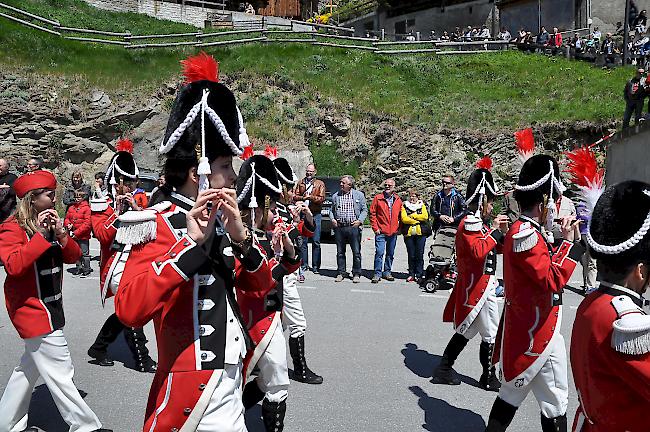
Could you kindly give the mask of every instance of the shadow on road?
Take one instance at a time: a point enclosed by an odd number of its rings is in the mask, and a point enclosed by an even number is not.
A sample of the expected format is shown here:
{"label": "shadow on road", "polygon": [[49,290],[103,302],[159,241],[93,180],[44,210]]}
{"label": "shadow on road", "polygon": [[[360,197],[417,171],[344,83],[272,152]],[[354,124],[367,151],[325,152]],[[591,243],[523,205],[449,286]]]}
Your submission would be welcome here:
{"label": "shadow on road", "polygon": [[480,415],[469,410],[456,407],[451,405],[445,401],[429,396],[423,389],[418,386],[412,386],[408,388],[414,395],[418,397],[418,405],[424,412],[424,423],[422,426],[424,430],[438,432],[459,431],[483,431],[486,425],[483,419]]}
{"label": "shadow on road", "polygon": [[[44,383],[35,387],[30,404],[28,419],[28,425],[46,431],[67,431],[70,427],[63,419],[60,414],[56,405],[53,400],[48,388]],[[82,399],[86,397],[87,393],[79,389]]]}
{"label": "shadow on road", "polygon": [[[441,356],[429,353],[428,351],[419,349],[417,345],[412,343],[407,343],[401,352],[404,357],[404,363],[406,367],[419,377],[426,378],[431,378],[433,370],[440,362]],[[477,380],[471,377],[458,373],[459,379],[464,383],[474,387],[481,388]]]}
{"label": "shadow on road", "polygon": [[261,417],[262,413],[261,408],[261,404],[258,404],[253,407],[245,412],[245,421],[247,428],[248,432],[265,432],[265,428]]}

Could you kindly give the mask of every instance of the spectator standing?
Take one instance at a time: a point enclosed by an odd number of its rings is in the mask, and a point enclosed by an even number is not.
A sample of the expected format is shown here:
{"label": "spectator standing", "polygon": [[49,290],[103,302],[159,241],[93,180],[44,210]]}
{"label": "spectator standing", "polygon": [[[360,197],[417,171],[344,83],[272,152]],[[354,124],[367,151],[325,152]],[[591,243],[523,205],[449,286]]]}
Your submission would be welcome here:
{"label": "spectator standing", "polygon": [[580,232],[583,244],[585,245],[586,249],[581,259],[583,279],[583,286],[585,294],[587,294],[594,290],[596,286],[597,271],[596,260],[592,256],[591,251],[585,235],[589,232],[588,226],[590,219],[590,212],[583,203],[579,203],[576,209],[577,213],[577,218],[582,221],[580,225]]}
{"label": "spectator standing", "polygon": [[15,174],[9,172],[10,167],[8,161],[4,159],[0,159],[0,223],[3,221],[12,213],[16,206],[16,196],[13,187],[13,183],[17,178]]}
{"label": "spectator standing", "polygon": [[550,36],[545,27],[543,25],[540,30],[540,32],[537,36],[536,41],[536,45],[537,43],[538,47],[543,49],[549,42]]}
{"label": "spectator standing", "polygon": [[600,27],[595,27],[592,33],[592,38],[597,41],[600,42],[600,40],[602,37],[602,33],[599,28]]}
{"label": "spectator standing", "polygon": [[162,171],[159,175],[157,182],[157,186],[152,190],[149,201],[152,203],[158,202],[158,195],[162,192],[159,192],[161,189],[165,184],[165,175]]}
{"label": "spectator standing", "polygon": [[349,243],[353,256],[353,264],[352,269],[353,279],[353,283],[359,283],[361,274],[361,235],[363,222],[366,218],[368,213],[365,195],[361,191],[354,189],[354,177],[348,175],[341,177],[340,184],[340,190],[332,195],[332,204],[329,215],[334,228],[337,248],[337,273],[336,282],[341,282],[346,274],[346,257],[345,246]]}
{"label": "spectator standing", "polygon": [[400,214],[402,206],[401,198],[395,192],[395,179],[388,179],[384,181],[384,191],[374,197],[370,207],[370,221],[375,237],[374,275],[372,279],[372,283],[378,283],[381,278],[390,281],[395,281],[391,273],[395,247],[400,225]]}
{"label": "spectator standing", "polygon": [[646,10],[642,10],[635,19],[634,22],[634,27],[637,34],[641,34],[645,33],[647,26],[647,19]]}
{"label": "spectator standing", "polygon": [[562,35],[557,27],[553,27],[553,33],[550,37],[549,41],[549,45],[552,49],[553,50],[553,54],[556,54],[557,50],[562,47],[563,43],[563,39]]}
{"label": "spectator standing", "polygon": [[43,161],[44,160],[39,157],[33,157],[28,160],[26,168],[27,168],[27,172],[31,172],[43,169]]}
{"label": "spectator standing", "polygon": [[9,165],[8,161],[4,159],[0,159],[0,189],[11,188],[13,187],[13,184],[18,177],[14,174],[9,172],[10,165]]}
{"label": "spectator standing", "polygon": [[419,280],[423,276],[424,260],[424,254],[426,239],[431,233],[431,228],[428,222],[429,216],[428,211],[426,206],[420,198],[418,192],[413,189],[409,189],[409,199],[403,203],[400,216],[405,245],[407,250],[408,260],[408,275],[407,282],[411,282]]}
{"label": "spectator standing", "polygon": [[66,210],[72,205],[77,202],[77,192],[83,192],[87,201],[91,195],[91,187],[83,182],[83,176],[81,170],[77,170],[72,173],[70,186],[65,190],[63,197],[63,203],[66,207]]}
{"label": "spectator standing", "polygon": [[451,175],[445,175],[442,179],[443,189],[435,195],[431,202],[430,209],[433,222],[433,227],[434,231],[438,231],[442,227],[452,227],[456,228],[467,212],[467,208],[463,196],[456,190],[454,177]]}
{"label": "spectator standing", "polygon": [[83,277],[88,276],[91,272],[90,262],[89,243],[91,232],[91,211],[86,192],[78,189],[75,193],[75,202],[68,207],[64,221],[64,225],[67,229],[71,238],[75,239],[81,250],[82,256],[77,262],[73,274]]}
{"label": "spectator standing", "polygon": [[623,120],[623,127],[624,129],[629,127],[629,123],[632,115],[634,112],[635,118],[635,126],[639,123],[641,117],[645,95],[645,91],[642,85],[641,80],[645,72],[644,69],[637,69],[635,76],[627,82],[624,91],[624,98],[626,103],[626,107]]}
{"label": "spectator standing", "polygon": [[95,183],[91,198],[96,199],[103,199],[108,197],[108,192],[105,185],[104,180],[105,173],[101,172],[98,172],[94,175]]}
{"label": "spectator standing", "polygon": [[450,41],[450,37],[448,33],[449,32],[444,31],[443,34],[440,39],[442,41]]}
{"label": "spectator standing", "polygon": [[142,187],[140,185],[139,180],[137,180],[137,184],[136,188],[133,192],[132,195],[133,199],[139,208],[140,209],[144,209],[148,207],[148,199],[146,193]]}
{"label": "spectator standing", "polygon": [[[324,182],[315,178],[317,171],[316,166],[312,163],[307,165],[305,177],[296,185],[294,197],[293,198],[294,202],[302,201],[309,207],[314,219],[315,228],[313,237],[311,238],[312,246],[312,264],[311,268],[314,273],[318,274],[320,270],[321,260],[321,251],[320,240],[321,238],[322,208],[326,190]],[[304,282],[304,272],[309,266],[308,239],[304,238],[301,247],[302,263],[299,278],[299,282]]]}

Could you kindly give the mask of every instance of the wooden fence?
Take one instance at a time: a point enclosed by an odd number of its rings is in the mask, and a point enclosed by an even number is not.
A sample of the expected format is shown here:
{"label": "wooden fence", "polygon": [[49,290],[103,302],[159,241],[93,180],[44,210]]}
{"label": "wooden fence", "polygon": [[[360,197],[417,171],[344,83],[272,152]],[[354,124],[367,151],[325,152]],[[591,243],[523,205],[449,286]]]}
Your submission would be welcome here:
{"label": "wooden fence", "polygon": [[[317,46],[355,50],[362,50],[384,55],[431,53],[451,55],[456,54],[468,54],[497,51],[488,47],[507,47],[508,42],[502,41],[451,42],[429,41],[401,41],[397,42],[379,41],[375,38],[353,37],[354,29],[350,28],[291,20],[290,29],[279,30],[283,25],[254,20],[256,24],[244,29],[210,32],[204,33],[200,31],[184,33],[164,34],[134,35],[130,32],[116,32],[63,26],[57,21],[48,19],[0,2],[0,8],[10,13],[0,12],[0,17],[31,28],[70,40],[87,43],[105,44],[128,49],[152,49],[185,47],[190,46],[200,48],[219,46],[227,46],[252,43],[277,43],[281,44],[304,43]],[[311,31],[300,30],[310,26]]]}

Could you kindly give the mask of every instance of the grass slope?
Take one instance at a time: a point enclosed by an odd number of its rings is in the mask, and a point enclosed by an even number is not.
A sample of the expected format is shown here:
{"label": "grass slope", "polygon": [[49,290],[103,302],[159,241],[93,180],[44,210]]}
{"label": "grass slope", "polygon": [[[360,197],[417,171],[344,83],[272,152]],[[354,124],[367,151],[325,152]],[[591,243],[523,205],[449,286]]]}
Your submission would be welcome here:
{"label": "grass slope", "polygon": [[[258,79],[262,76],[273,76],[303,84],[308,92],[312,90],[343,103],[353,103],[358,110],[392,115],[407,121],[440,127],[481,129],[514,128],[537,122],[572,120],[605,121],[620,117],[623,108],[622,89],[630,71],[623,69],[604,71],[585,63],[514,52],[460,56],[411,55],[396,57],[382,57],[370,53],[309,46],[256,44],[229,48],[208,49],[220,62],[221,69],[244,79]],[[81,76],[89,85],[110,89],[131,89],[144,92],[152,89],[179,72],[178,61],[196,49],[161,49],[140,51],[68,41],[20,26],[0,18],[0,64],[30,68],[35,72]],[[186,31],[188,27],[140,15],[105,12],[88,6],[80,0],[12,0],[8,2],[61,21],[62,25],[73,25],[119,31],[130,30],[134,33]]]}

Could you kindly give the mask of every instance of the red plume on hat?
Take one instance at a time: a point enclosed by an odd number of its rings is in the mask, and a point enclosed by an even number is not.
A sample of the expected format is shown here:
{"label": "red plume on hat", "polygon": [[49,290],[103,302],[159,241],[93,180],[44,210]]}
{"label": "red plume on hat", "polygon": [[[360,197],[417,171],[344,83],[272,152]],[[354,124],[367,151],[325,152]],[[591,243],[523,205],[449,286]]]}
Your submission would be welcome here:
{"label": "red plume on hat", "polygon": [[130,139],[126,138],[122,138],[117,142],[116,146],[116,150],[119,152],[127,152],[131,154],[133,154],[133,150],[134,146],[132,141]]}
{"label": "red plume on hat", "polygon": [[264,151],[264,155],[270,159],[276,159],[278,155],[278,151],[277,147],[274,147],[268,144],[267,144]]}
{"label": "red plume on hat", "polygon": [[570,173],[573,181],[579,188],[581,200],[585,205],[590,216],[600,196],[604,190],[604,176],[605,170],[599,167],[594,151],[589,146],[584,146],[566,153],[567,159],[569,160],[566,172]]}
{"label": "red plume on hat", "polygon": [[183,74],[185,78],[185,84],[191,83],[204,80],[214,82],[218,82],[219,69],[218,62],[211,56],[202,51],[202,52],[195,56],[191,56],[180,62],[183,67]]}
{"label": "red plume on hat", "polygon": [[253,144],[249,144],[251,145],[245,147],[243,152],[241,156],[239,157],[243,160],[246,160],[253,156],[254,154],[254,146]]}
{"label": "red plume on hat", "polygon": [[485,156],[479,160],[476,164],[476,168],[480,169],[491,170],[493,163],[492,159],[488,156]]}
{"label": "red plume on hat", "polygon": [[535,148],[535,141],[532,128],[528,128],[521,130],[517,131],[514,133],[517,150],[518,150],[519,158],[523,164],[527,160],[533,155]]}

